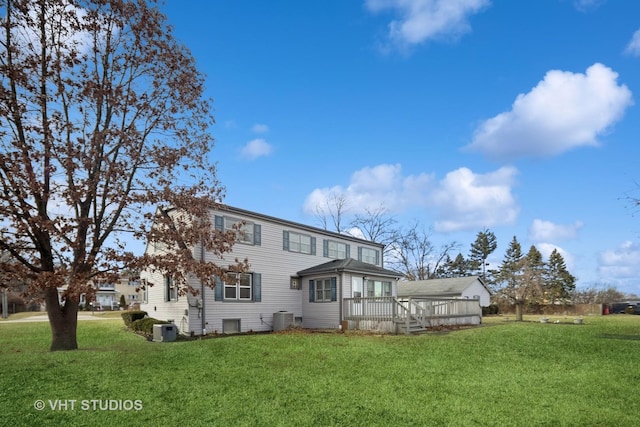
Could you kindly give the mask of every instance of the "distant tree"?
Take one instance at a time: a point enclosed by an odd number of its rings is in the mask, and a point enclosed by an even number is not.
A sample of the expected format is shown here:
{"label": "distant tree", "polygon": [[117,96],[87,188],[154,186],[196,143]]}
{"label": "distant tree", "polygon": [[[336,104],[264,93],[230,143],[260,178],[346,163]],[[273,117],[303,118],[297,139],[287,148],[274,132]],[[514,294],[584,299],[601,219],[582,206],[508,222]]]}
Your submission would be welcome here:
{"label": "distant tree", "polygon": [[348,208],[348,202],[346,198],[343,194],[333,193],[330,198],[325,200],[323,204],[316,206],[316,217],[320,223],[323,229],[342,233],[347,231],[345,223],[345,215]]}
{"label": "distant tree", "polygon": [[626,299],[626,295],[616,289],[613,285],[601,283],[598,283],[583,289],[576,290],[573,295],[573,301],[577,304],[610,304],[616,302],[624,301]]}
{"label": "distant tree", "polygon": [[437,273],[451,251],[455,250],[459,245],[455,242],[451,242],[444,245],[439,249],[436,249],[431,240],[431,233],[425,229],[416,221],[411,227],[405,230],[401,229],[397,231],[396,238],[391,246],[389,259],[386,261],[389,267],[403,274],[404,278],[408,280],[424,280],[436,278]]}
{"label": "distant tree", "polygon": [[542,255],[536,247],[532,245],[529,250],[524,259],[523,280],[522,286],[526,289],[525,293],[527,302],[534,302],[543,303],[542,298],[546,275],[547,267]]}
{"label": "distant tree", "polygon": [[486,281],[486,273],[487,259],[497,248],[497,240],[494,233],[485,228],[477,234],[476,240],[472,243],[468,259],[469,268],[478,272],[481,277]]}
{"label": "distant tree", "polygon": [[398,231],[395,226],[397,221],[394,217],[389,214],[387,209],[382,204],[376,208],[366,208],[364,213],[355,215],[349,226],[352,234],[354,230],[358,230],[363,235],[365,239],[375,242],[380,243],[384,245],[384,251],[383,258],[387,260],[394,243],[397,239],[398,235]]}
{"label": "distant tree", "polygon": [[[213,141],[208,129],[213,123],[210,101],[203,98],[204,77],[196,69],[195,62],[188,50],[174,39],[173,32],[154,1],[120,0],[0,0],[0,95],[0,248],[10,259],[0,263],[0,269],[30,285],[31,293],[41,295],[45,302],[52,333],[51,351],[77,349],[77,316],[80,294],[92,292],[91,280],[114,280],[120,269],[152,267],[172,276],[182,293],[190,291],[186,278],[191,275],[213,287],[212,277],[223,272],[223,267],[193,259],[193,246],[201,244],[218,255],[229,251],[236,238],[236,232],[217,232],[212,225],[208,211],[225,195],[215,176],[215,166],[208,161]],[[172,254],[137,257],[127,249],[127,240],[133,237],[176,248]],[[65,289],[60,301],[57,288]],[[238,270],[247,264],[237,261]],[[161,206],[154,214],[151,206]],[[156,226],[149,231],[153,218]]]}
{"label": "distant tree", "polygon": [[566,301],[574,294],[576,278],[570,274],[566,266],[565,261],[560,252],[554,249],[550,255],[547,265],[547,269],[545,281],[545,291],[550,303],[554,303],[558,301]]}
{"label": "distant tree", "polygon": [[460,252],[455,259],[451,259],[450,255],[447,255],[446,259],[438,271],[437,277],[442,278],[463,277],[473,275],[469,267],[469,263]]}
{"label": "distant tree", "polygon": [[504,259],[495,275],[495,279],[499,288],[499,296],[505,298],[516,307],[516,320],[522,321],[523,317],[523,308],[526,302],[527,292],[523,277],[524,273],[524,265],[525,263],[520,244],[515,235],[505,253]]}

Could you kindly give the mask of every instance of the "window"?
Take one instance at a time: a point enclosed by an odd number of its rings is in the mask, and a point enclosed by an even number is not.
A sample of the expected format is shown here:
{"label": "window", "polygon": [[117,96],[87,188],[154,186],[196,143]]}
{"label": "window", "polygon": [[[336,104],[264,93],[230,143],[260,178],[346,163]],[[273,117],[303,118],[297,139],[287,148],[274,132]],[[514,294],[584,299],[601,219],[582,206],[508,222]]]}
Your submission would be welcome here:
{"label": "window", "polygon": [[372,280],[367,280],[367,297],[387,297],[392,296],[391,282],[387,282]]}
{"label": "window", "polygon": [[164,276],[165,288],[165,301],[177,301],[178,299],[178,291],[177,287],[174,282],[173,278],[169,276]]}
{"label": "window", "polygon": [[322,279],[316,281],[316,296],[315,301],[318,302],[331,301],[331,279]]}
{"label": "window", "polygon": [[315,237],[294,232],[290,232],[285,230],[283,233],[283,249],[292,252],[315,255],[316,251],[315,244],[316,246],[316,241]]}
{"label": "window", "polygon": [[253,243],[253,236],[254,232],[253,228],[254,224],[250,222],[245,221],[235,218],[228,217],[224,217],[224,231],[234,231],[237,235],[238,241],[246,243]]}
{"label": "window", "polygon": [[309,280],[309,302],[328,302],[337,301],[337,277],[332,277],[330,278],[326,278],[314,280]]}
{"label": "window", "polygon": [[352,277],[352,294],[354,298],[358,298],[362,297],[362,291],[363,283],[361,278]]}
{"label": "window", "polygon": [[261,302],[261,274],[257,273],[238,273],[228,272],[222,281],[219,277],[215,277],[215,287],[214,289],[215,301],[246,301]]}
{"label": "window", "polygon": [[375,265],[379,265],[379,258],[378,251],[372,248],[360,247],[359,250],[359,260],[363,262]]}
{"label": "window", "polygon": [[235,299],[239,300],[252,300],[252,278],[251,274],[247,274],[227,273],[224,282],[224,300],[231,300]]}
{"label": "window", "polygon": [[335,241],[325,240],[323,242],[323,256],[330,258],[339,259],[344,259],[349,258],[349,247],[347,244]]}
{"label": "window", "polygon": [[215,216],[215,226],[216,230],[227,232],[230,231],[236,233],[238,242],[259,245],[261,244],[261,226],[252,222],[232,217],[224,216]]}
{"label": "window", "polygon": [[144,304],[148,303],[148,284],[146,279],[141,279],[141,280],[142,300]]}

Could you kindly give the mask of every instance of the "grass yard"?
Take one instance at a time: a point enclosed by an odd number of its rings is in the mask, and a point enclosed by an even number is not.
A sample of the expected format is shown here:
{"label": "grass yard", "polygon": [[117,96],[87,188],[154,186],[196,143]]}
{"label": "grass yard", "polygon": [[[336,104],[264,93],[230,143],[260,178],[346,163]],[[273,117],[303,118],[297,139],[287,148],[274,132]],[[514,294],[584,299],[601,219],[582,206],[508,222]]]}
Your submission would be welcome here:
{"label": "grass yard", "polygon": [[509,321],[489,318],[482,327],[414,336],[380,336],[351,333],[307,333],[261,334],[169,343],[152,343],[125,331],[121,320],[87,321],[79,323],[79,351],[49,353],[49,328],[47,323],[0,324],[0,425],[21,426],[97,425],[106,426],[417,426],[429,425],[480,426],[637,426],[640,412],[640,316],[586,317],[583,325]]}

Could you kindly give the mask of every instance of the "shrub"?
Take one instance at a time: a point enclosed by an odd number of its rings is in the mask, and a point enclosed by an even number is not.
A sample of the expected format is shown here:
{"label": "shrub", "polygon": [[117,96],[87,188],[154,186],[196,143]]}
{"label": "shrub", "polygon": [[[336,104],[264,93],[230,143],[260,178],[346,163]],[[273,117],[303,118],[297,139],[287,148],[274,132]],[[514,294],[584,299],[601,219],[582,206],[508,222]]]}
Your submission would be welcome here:
{"label": "shrub", "polygon": [[123,312],[121,315],[125,324],[127,327],[131,327],[133,322],[137,320],[142,319],[146,316],[147,316],[147,312],[138,310],[139,311],[135,311]]}
{"label": "shrub", "polygon": [[169,324],[169,322],[160,320],[153,318],[147,317],[145,318],[136,320],[131,323],[131,329],[137,332],[140,332],[149,335],[153,334],[153,324]]}
{"label": "shrub", "polygon": [[124,295],[121,295],[120,297],[119,306],[122,308],[126,308],[126,300]]}
{"label": "shrub", "polygon": [[486,307],[482,307],[482,312],[483,316],[499,314],[499,309],[498,305],[494,304],[489,305],[491,306]]}

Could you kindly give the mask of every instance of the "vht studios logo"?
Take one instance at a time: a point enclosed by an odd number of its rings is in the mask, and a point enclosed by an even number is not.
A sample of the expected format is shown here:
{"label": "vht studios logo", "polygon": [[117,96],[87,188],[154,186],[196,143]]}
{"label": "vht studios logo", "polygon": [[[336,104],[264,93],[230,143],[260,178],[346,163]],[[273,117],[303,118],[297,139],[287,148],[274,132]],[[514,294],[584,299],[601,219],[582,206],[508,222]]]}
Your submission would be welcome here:
{"label": "vht studios logo", "polygon": [[143,405],[141,400],[103,399],[85,399],[81,400],[71,399],[58,399],[50,400],[36,400],[34,403],[34,408],[39,411],[45,410],[58,411],[73,411],[77,410],[90,411],[142,411]]}

